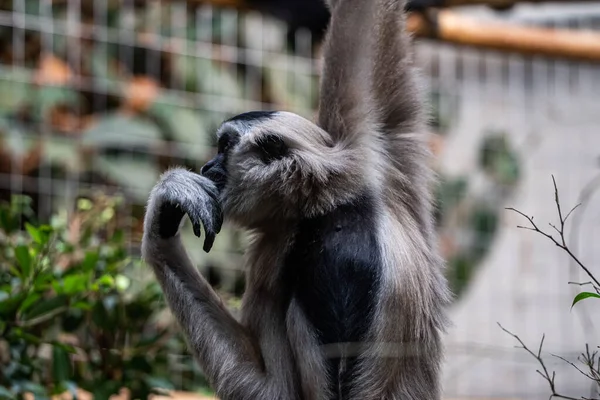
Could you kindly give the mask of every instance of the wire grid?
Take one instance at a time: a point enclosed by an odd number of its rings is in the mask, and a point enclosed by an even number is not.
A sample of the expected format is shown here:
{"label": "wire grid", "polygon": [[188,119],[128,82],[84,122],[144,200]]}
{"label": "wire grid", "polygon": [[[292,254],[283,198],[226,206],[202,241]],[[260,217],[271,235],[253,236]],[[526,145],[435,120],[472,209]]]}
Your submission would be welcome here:
{"label": "wire grid", "polygon": [[[526,225],[526,221],[503,209],[512,206],[534,217],[538,224],[548,227],[557,220],[551,176],[556,176],[563,207],[570,208],[581,201],[586,207],[578,211],[567,232],[569,246],[590,265],[597,266],[600,256],[596,245],[599,219],[597,205],[598,166],[597,137],[600,107],[595,99],[600,88],[600,77],[597,65],[463,48],[445,44],[422,42],[417,46],[420,64],[426,69],[430,87],[443,94],[439,104],[443,114],[454,115],[446,126],[444,149],[439,154],[442,174],[469,180],[469,195],[498,211],[499,225],[469,284],[451,310],[454,327],[450,330],[444,384],[448,397],[548,399],[549,386],[535,371],[540,367],[524,351],[513,348],[519,343],[499,329],[497,322],[518,335],[533,349],[537,349],[542,335],[546,334],[544,358],[549,368],[556,370],[558,391],[569,396],[592,396],[591,385],[578,372],[550,354],[559,354],[574,362],[586,343],[596,347],[598,311],[591,305],[569,311],[572,299],[580,288],[567,285],[567,281],[582,282],[587,280],[569,258],[544,238],[531,232],[517,229],[517,225]],[[491,132],[500,132],[507,136],[518,157],[522,175],[514,185],[490,184],[489,173],[482,173],[479,161],[481,140]],[[512,15],[513,20],[530,25],[596,30],[600,28],[596,3],[592,7],[539,15]],[[470,232],[459,222],[447,234],[454,235],[453,246],[458,247],[489,231]],[[464,222],[470,217],[463,207],[454,217]],[[511,14],[490,17],[511,20]],[[477,206],[477,201],[470,201],[464,207]],[[491,150],[502,152],[502,147]]]}
{"label": "wire grid", "polygon": [[[505,324],[532,344],[546,331],[551,349],[565,356],[577,356],[579,344],[588,339],[597,313],[583,306],[577,318],[565,311],[572,293],[565,289],[567,280],[578,280],[568,260],[540,239],[516,231],[517,220],[502,213],[503,207],[515,206],[546,220],[553,218],[550,173],[555,173],[566,201],[574,203],[583,189],[595,187],[597,149],[593,134],[600,110],[594,98],[600,89],[598,67],[593,65],[463,48],[420,40],[415,47],[428,89],[436,93],[442,124],[433,128],[444,137],[438,168],[445,174],[469,180],[468,194],[494,209],[501,223],[477,265],[477,273],[452,310],[455,327],[450,331],[444,384],[447,397],[484,396],[514,398],[548,398],[548,388],[535,373],[536,365],[524,353],[512,348],[513,342],[499,331],[495,321]],[[172,1],[168,18],[155,18],[142,47],[210,61],[217,66],[211,73],[227,73],[242,81],[242,91],[230,93],[211,75],[199,69],[197,79],[205,84],[198,90],[191,90],[173,75],[163,85],[161,102],[206,113],[214,122],[244,111],[285,108],[310,117],[316,105],[316,86],[307,85],[304,77],[318,78],[319,64],[308,33],[298,33],[295,55],[285,51],[283,24],[256,13],[245,13],[203,5],[190,13],[184,2]],[[125,64],[135,63],[133,45],[140,46],[139,33],[134,30],[134,2],[124,1],[117,27],[106,28],[107,2],[94,2],[94,20],[82,22],[82,0],[69,0],[63,17],[52,14],[52,0],[42,0],[36,10],[27,9],[27,2],[14,2],[14,11],[0,11],[0,27],[13,27],[13,60],[0,66],[17,83],[15,71],[37,69],[26,61],[25,33],[39,33],[42,53],[54,52],[56,38],[95,39],[96,43],[121,45],[118,59]],[[39,212],[48,214],[56,206],[53,199],[59,196],[69,208],[80,191],[91,188],[107,189],[106,184],[84,179],[73,168],[59,178],[53,177],[52,162],[44,164],[35,178],[19,173],[15,160],[10,172],[0,174],[0,188],[16,194],[26,192],[39,194]],[[520,156],[523,171],[517,185],[491,184],[477,164],[481,140],[489,129],[504,132]],[[130,79],[103,79],[75,73],[68,86],[92,92],[97,107],[107,104],[110,96],[122,97]],[[599,255],[592,244],[597,235],[598,211],[591,204],[570,236],[588,263],[597,265]],[[282,86],[292,91],[302,88],[307,101],[301,104],[265,100],[264,86],[258,81],[261,70],[267,67],[283,72]],[[556,18],[520,18],[522,23],[596,30],[600,28],[600,15],[584,11]],[[457,212],[447,229],[454,238],[453,247],[459,247],[489,232],[469,231],[464,212]],[[150,147],[143,150],[155,157],[176,157],[183,147],[198,148],[197,167],[207,160],[209,153],[196,143],[182,142],[179,147]],[[51,139],[58,135],[50,127],[39,123],[27,133],[7,128],[4,135],[18,141],[30,136]],[[567,390],[582,392],[583,383],[567,368],[550,360]],[[72,66],[80,63],[81,41],[69,39],[64,53]],[[150,55],[144,63],[148,74],[161,77],[160,59]],[[173,378],[177,381],[179,360],[189,355],[174,355]],[[147,187],[127,187],[127,192],[147,196]],[[137,251],[139,236],[130,233],[131,251]],[[82,137],[68,137],[63,140],[82,146]],[[196,24],[195,38],[188,35],[190,24]],[[222,268],[237,268],[235,258]],[[534,300],[542,292],[546,293],[542,304]],[[202,134],[211,136],[211,124]],[[586,192],[592,204],[595,192]],[[22,83],[33,83],[26,74]],[[121,150],[132,150],[126,141]],[[574,326],[584,326],[574,334]]]}

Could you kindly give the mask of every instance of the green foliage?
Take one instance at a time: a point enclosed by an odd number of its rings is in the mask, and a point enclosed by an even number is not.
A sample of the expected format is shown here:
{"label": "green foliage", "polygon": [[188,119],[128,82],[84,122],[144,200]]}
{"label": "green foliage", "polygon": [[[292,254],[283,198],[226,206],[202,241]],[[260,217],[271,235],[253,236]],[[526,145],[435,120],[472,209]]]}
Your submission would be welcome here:
{"label": "green foliage", "polygon": [[443,217],[445,216],[463,200],[467,190],[468,182],[465,177],[459,177],[454,180],[442,175],[435,189],[435,195],[437,207],[435,216],[437,224],[443,224]]}
{"label": "green foliage", "polygon": [[571,308],[577,303],[583,300],[590,298],[596,298],[600,299],[600,294],[592,292],[580,292],[574,299]]}
{"label": "green foliage", "polygon": [[479,163],[481,168],[500,184],[509,185],[514,185],[518,181],[521,172],[518,157],[511,147],[510,142],[505,134],[498,132],[492,132],[487,134],[482,143],[480,151]]}
{"label": "green foliage", "polygon": [[144,279],[148,274],[139,261],[129,258],[122,229],[118,224],[119,200],[100,196],[93,199],[81,199],[75,213],[68,218],[57,215],[48,226],[25,222],[23,217],[30,214],[29,201],[15,196],[11,204],[0,204],[0,398],[17,399],[29,392],[40,398],[80,388],[95,394],[97,399],[104,399],[124,388],[129,389],[133,399],[144,399],[155,390],[175,388],[169,379],[168,350],[184,351],[183,342],[170,323],[161,322],[161,291],[153,279]]}
{"label": "green foliage", "polygon": [[485,204],[475,203],[465,222],[467,232],[465,232],[468,239],[465,244],[460,250],[448,257],[447,276],[450,287],[455,296],[460,297],[471,281],[478,268],[491,247],[497,231],[498,225],[498,211],[486,206]]}
{"label": "green foliage", "polygon": [[458,115],[459,111],[458,105],[460,102],[456,99],[456,95],[442,89],[432,89],[429,94],[430,113],[429,124],[432,128],[436,130],[439,134],[446,135],[449,129]]}

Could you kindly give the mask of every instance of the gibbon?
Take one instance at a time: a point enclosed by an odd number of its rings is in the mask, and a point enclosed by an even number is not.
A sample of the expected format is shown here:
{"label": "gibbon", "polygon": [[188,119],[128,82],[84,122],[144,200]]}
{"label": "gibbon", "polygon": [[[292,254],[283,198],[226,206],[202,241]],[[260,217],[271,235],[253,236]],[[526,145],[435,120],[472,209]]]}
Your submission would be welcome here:
{"label": "gibbon", "polygon": [[[176,167],[165,172],[150,194],[145,219],[142,256],[153,269],[170,308],[184,332],[194,356],[220,399],[277,399],[282,400],[369,399],[436,400],[440,398],[440,366],[443,355],[442,335],[448,323],[446,307],[451,299],[434,233],[432,187],[435,178],[430,168],[426,129],[426,112],[411,55],[409,38],[405,30],[405,0],[331,0],[328,4],[332,16],[325,40],[317,123],[289,112],[248,112],[225,121],[218,130],[218,154],[197,173]],[[203,251],[209,252],[225,219],[250,232],[252,240],[245,256],[246,282],[240,321],[234,319],[213,289],[192,264],[181,241],[179,230],[186,213],[198,238],[205,229]]]}

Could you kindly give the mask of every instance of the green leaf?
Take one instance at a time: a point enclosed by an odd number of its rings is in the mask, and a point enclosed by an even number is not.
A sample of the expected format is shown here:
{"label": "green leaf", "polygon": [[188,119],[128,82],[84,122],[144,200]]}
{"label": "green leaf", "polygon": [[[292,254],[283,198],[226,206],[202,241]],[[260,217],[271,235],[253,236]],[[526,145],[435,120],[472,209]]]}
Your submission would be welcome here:
{"label": "green leaf", "polygon": [[37,318],[56,313],[62,308],[66,306],[68,302],[68,298],[62,294],[39,303],[28,312],[26,316],[25,320],[29,321]]}
{"label": "green leaf", "polygon": [[63,350],[67,353],[71,354],[75,354],[78,352],[77,351],[73,346],[56,341],[52,341],[51,343],[54,347],[58,347]]}
{"label": "green leaf", "polygon": [[64,382],[70,379],[73,373],[71,364],[68,352],[63,348],[59,346],[53,346],[52,373],[53,378],[55,382]]}
{"label": "green leaf", "polygon": [[0,316],[9,316],[16,311],[23,300],[27,297],[27,293],[22,292],[12,296],[3,301],[0,301]]}
{"label": "green leaf", "polygon": [[22,272],[21,276],[24,280],[29,278],[32,270],[32,260],[29,251],[28,246],[20,245],[15,248],[15,256],[21,268],[21,272]]}
{"label": "green leaf", "polygon": [[102,382],[102,383],[98,382],[94,385],[93,392],[93,398],[96,400],[108,400],[113,395],[117,395],[121,388],[121,386],[119,382],[112,381]]}
{"label": "green leaf", "polygon": [[39,87],[37,95],[33,104],[35,110],[39,112],[39,118],[45,118],[50,110],[55,107],[61,105],[71,105],[74,107],[86,107],[83,103],[84,99],[79,97],[76,91],[72,90],[70,87],[62,86],[48,86],[44,85]]}
{"label": "green leaf", "polygon": [[600,300],[600,295],[596,293],[590,292],[581,292],[583,293],[579,293],[574,299],[571,308],[577,303],[585,299],[590,298],[599,298]]}
{"label": "green leaf", "polygon": [[31,306],[41,298],[41,294],[33,292],[35,293],[33,293],[29,294],[25,300],[21,305],[20,308],[20,312],[22,313],[26,312],[29,307]]}
{"label": "green leaf", "polygon": [[4,67],[0,68],[0,92],[3,94],[0,97],[0,114],[6,114],[14,112],[18,108],[26,101],[30,95],[32,88],[32,72],[28,69],[11,66],[11,68]]}
{"label": "green leaf", "polygon": [[151,377],[145,377],[146,384],[152,388],[159,388],[163,389],[174,390],[175,388],[173,384],[166,378],[154,376],[149,376]]}
{"label": "green leaf", "polygon": [[86,254],[81,266],[82,266],[83,271],[89,271],[93,270],[97,263],[99,259],[99,255],[98,252],[94,251],[88,251]]}
{"label": "green leaf", "polygon": [[34,282],[34,287],[36,291],[40,292],[44,291],[50,287],[51,287],[51,284],[54,280],[54,276],[52,272],[48,271],[43,271],[38,274]]}
{"label": "green leaf", "polygon": [[140,147],[148,149],[162,142],[162,138],[161,133],[157,126],[142,119],[124,116],[116,113],[106,114],[95,124],[87,130],[83,132],[81,139],[83,145],[93,147],[98,149],[115,147],[123,149]]}
{"label": "green leaf", "polygon": [[56,168],[67,172],[68,170],[76,172],[80,168],[81,162],[79,155],[77,144],[70,138],[55,136],[53,136],[45,140],[44,145],[43,159],[41,160],[47,165],[51,165]]}
{"label": "green leaf", "polygon": [[0,399],[5,400],[3,399],[8,399],[12,400],[16,398],[15,397],[13,393],[9,391],[6,387],[2,386],[0,386]]}
{"label": "green leaf", "polygon": [[41,244],[42,244],[42,237],[38,229],[29,223],[26,223],[25,226],[30,236],[36,243]]}
{"label": "green leaf", "polygon": [[[147,194],[155,184],[161,172],[154,161],[141,158],[123,157],[111,155],[99,155],[94,158],[93,170],[97,172],[102,176],[108,179],[123,188],[126,188],[128,194],[134,201],[145,201]],[[129,171],[126,175],[123,171]]]}
{"label": "green leaf", "polygon": [[66,277],[63,282],[62,292],[67,295],[72,295],[86,291],[89,278],[88,274],[83,275],[71,275]]}
{"label": "green leaf", "polygon": [[77,202],[77,206],[78,210],[84,211],[88,211],[92,209],[93,205],[92,201],[89,199],[84,198],[80,198]]}
{"label": "green leaf", "polygon": [[91,303],[84,301],[78,301],[72,305],[72,308],[78,309],[86,311],[90,310],[94,307],[93,306]]}
{"label": "green leaf", "polygon": [[37,344],[41,344],[41,339],[34,335],[24,331],[21,329],[14,329],[13,331],[16,336],[30,343]]}
{"label": "green leaf", "polygon": [[115,281],[113,277],[109,275],[102,275],[96,282],[96,284],[100,286],[104,286],[110,288],[111,288],[115,285]]}
{"label": "green leaf", "polygon": [[24,382],[20,382],[21,390],[21,392],[29,392],[31,393],[35,396],[35,400],[42,399],[47,399],[47,392],[45,388],[41,385],[37,383],[30,381],[26,381]]}

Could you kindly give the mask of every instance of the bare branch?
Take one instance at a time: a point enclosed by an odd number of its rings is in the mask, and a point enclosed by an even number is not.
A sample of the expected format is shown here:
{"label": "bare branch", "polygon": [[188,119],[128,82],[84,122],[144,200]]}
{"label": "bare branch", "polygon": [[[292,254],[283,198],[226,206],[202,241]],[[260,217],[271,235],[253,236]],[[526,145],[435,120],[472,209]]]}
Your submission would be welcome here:
{"label": "bare branch", "polygon": [[[533,231],[542,235],[550,240],[568,254],[591,279],[591,281],[581,283],[575,282],[567,282],[570,284],[575,284],[580,286],[591,285],[598,294],[600,294],[600,282],[590,271],[573,253],[567,245],[565,234],[565,225],[568,219],[571,215],[582,203],[578,204],[569,211],[564,218],[555,177],[552,174],[552,178],[554,189],[554,198],[559,218],[560,226],[549,222],[549,226],[560,235],[557,239],[549,233],[541,230],[534,221],[533,216],[529,216],[519,210],[512,208],[507,208],[507,210],[513,211],[526,218],[531,226],[516,226],[519,228]],[[538,348],[537,354],[530,350],[518,336],[507,330],[498,323],[501,329],[519,342],[522,348],[535,358],[542,369],[535,371],[548,382],[552,393],[548,399],[559,398],[569,400],[600,400],[599,398],[589,398],[581,397],[578,399],[557,393],[555,385],[555,380],[556,374],[553,370],[551,376],[541,356],[545,335],[543,335]],[[597,360],[598,351],[596,351],[590,354],[589,347],[586,343],[586,353],[582,353],[578,360],[589,369],[588,373],[573,363],[560,356],[552,354],[552,356],[557,357],[571,366],[584,376],[596,383],[600,388],[600,360]]]}
{"label": "bare branch", "polygon": [[545,338],[545,333],[544,333],[540,342],[540,343],[537,356],[538,358],[541,357],[541,353],[543,345]]}
{"label": "bare branch", "polygon": [[[521,344],[522,348],[535,358],[540,366],[542,367],[542,370],[535,370],[543,379],[547,381],[551,390],[551,394],[549,400],[553,398],[558,398],[568,400],[581,400],[581,398],[570,397],[560,394],[556,391],[555,382],[555,371],[553,371],[551,376],[541,356],[541,353],[545,337],[545,333],[542,337],[540,344],[539,349],[537,354],[530,350],[520,338],[516,335],[504,328],[501,324],[497,322],[498,326],[505,332],[517,340]],[[593,400],[600,400],[598,399],[590,399]]]}
{"label": "bare branch", "polygon": [[554,225],[555,224],[549,223],[549,227],[550,226],[560,235],[561,235],[561,231]]}
{"label": "bare branch", "polygon": [[594,284],[590,281],[586,282],[575,282],[569,281],[568,284],[576,285],[581,286],[592,285]]}
{"label": "bare branch", "polygon": [[582,370],[576,365],[572,362],[562,357],[551,353],[551,355],[562,360],[564,362],[568,364],[574,368],[583,375],[587,378],[591,380],[594,380],[594,378],[587,373]]}
{"label": "bare branch", "polygon": [[581,203],[578,204],[570,210],[568,214],[566,216],[564,220],[565,224],[566,223],[571,214],[579,207],[583,204]]}
{"label": "bare branch", "polygon": [[554,185],[555,201],[557,208],[558,213],[560,222],[561,222],[561,233],[564,229],[564,220],[562,216],[562,213],[559,198],[557,186],[556,181],[554,175],[552,175],[553,185]]}
{"label": "bare branch", "polygon": [[579,205],[575,206],[567,215],[564,219],[563,217],[562,210],[560,203],[556,181],[552,174],[552,178],[554,187],[555,201],[560,221],[560,228],[550,223],[550,225],[559,235],[559,240],[556,239],[550,234],[541,230],[535,223],[532,216],[531,217],[520,211],[514,208],[505,208],[508,210],[513,211],[526,218],[532,227],[517,226],[518,228],[531,230],[544,236],[553,242],[557,246],[567,253],[592,280],[594,282],[596,291],[600,291],[600,282],[590,271],[572,252],[566,244],[564,227],[567,219],[571,214]]}

